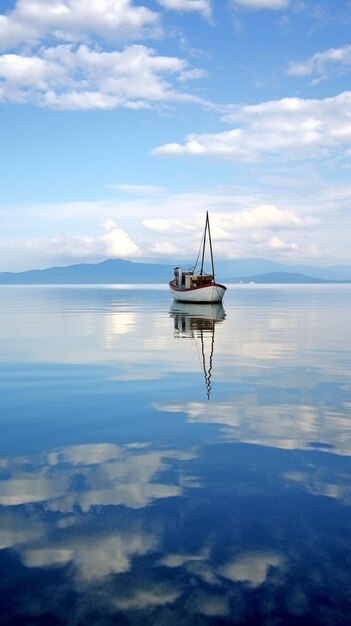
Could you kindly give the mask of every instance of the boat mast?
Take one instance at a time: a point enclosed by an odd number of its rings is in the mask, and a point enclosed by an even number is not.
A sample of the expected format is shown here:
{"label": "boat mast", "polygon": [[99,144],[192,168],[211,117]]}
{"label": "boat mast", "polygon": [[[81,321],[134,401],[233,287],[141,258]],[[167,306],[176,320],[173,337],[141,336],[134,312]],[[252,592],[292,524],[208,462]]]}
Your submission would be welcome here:
{"label": "boat mast", "polygon": [[207,213],[207,219],[208,231],[209,241],[211,260],[211,265],[213,278],[215,273],[214,268],[214,261],[213,256],[212,243],[210,231],[210,227],[208,215],[208,211]]}
{"label": "boat mast", "polygon": [[203,274],[204,262],[206,243],[207,234],[208,232],[209,245],[210,249],[211,263],[212,274],[214,277],[214,263],[213,256],[212,245],[209,220],[208,211],[206,213],[206,218],[204,234],[203,241],[202,255],[201,266],[200,274],[202,275]]}
{"label": "boat mast", "polygon": [[212,389],[211,383],[211,379],[213,363],[213,358],[215,334],[215,322],[213,319],[213,326],[211,330],[211,349],[209,358],[208,369],[206,367],[205,347],[204,336],[204,329],[200,330],[201,347],[202,353],[202,362],[206,391],[207,399],[210,400],[211,389]]}

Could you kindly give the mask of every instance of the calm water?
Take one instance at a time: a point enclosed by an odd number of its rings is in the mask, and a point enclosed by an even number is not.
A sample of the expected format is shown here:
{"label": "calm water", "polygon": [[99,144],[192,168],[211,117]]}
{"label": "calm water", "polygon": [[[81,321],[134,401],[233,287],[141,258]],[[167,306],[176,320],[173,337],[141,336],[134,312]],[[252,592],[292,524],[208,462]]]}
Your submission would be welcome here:
{"label": "calm water", "polygon": [[344,626],[351,620],[351,396],[350,392],[351,344],[351,286],[240,286],[229,289],[222,307],[173,305],[166,289],[70,287],[0,287],[0,621],[4,626],[93,625],[147,625]]}

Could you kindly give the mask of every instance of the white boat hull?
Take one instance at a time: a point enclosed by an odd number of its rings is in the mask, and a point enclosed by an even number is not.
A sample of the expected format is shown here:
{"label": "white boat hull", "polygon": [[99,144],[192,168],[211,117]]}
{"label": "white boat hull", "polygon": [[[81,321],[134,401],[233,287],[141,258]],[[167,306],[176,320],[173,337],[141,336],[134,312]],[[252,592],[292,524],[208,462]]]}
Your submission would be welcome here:
{"label": "white boat hull", "polygon": [[213,283],[209,285],[194,287],[188,289],[184,288],[179,288],[174,285],[173,280],[169,284],[173,299],[179,302],[204,303],[213,303],[222,301],[226,288],[225,286],[217,283]]}

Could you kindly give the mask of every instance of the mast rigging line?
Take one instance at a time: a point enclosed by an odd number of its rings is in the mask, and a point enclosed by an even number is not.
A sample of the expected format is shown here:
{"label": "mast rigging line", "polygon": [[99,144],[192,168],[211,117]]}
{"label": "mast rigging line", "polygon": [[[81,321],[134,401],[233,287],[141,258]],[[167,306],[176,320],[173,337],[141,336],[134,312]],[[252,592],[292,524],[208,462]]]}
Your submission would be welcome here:
{"label": "mast rigging line", "polygon": [[204,265],[206,245],[207,236],[208,234],[209,247],[210,251],[211,267],[211,271],[214,278],[215,276],[214,264],[211,235],[208,212],[207,210],[206,217],[205,228],[202,237],[199,250],[193,271],[195,272],[199,259],[201,251],[202,253],[201,258],[201,262],[200,275],[207,274],[204,271]]}

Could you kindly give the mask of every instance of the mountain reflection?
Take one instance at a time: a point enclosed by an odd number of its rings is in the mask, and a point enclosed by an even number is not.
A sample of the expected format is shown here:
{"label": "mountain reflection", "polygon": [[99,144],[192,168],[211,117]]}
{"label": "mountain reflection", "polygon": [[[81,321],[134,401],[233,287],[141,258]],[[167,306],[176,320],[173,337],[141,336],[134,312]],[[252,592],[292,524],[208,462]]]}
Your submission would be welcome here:
{"label": "mountain reflection", "polygon": [[174,336],[177,338],[187,338],[194,339],[199,356],[204,375],[207,399],[210,400],[211,388],[211,381],[215,340],[215,325],[225,319],[225,312],[221,303],[211,304],[196,304],[174,302],[171,307],[170,314],[174,321]]}

